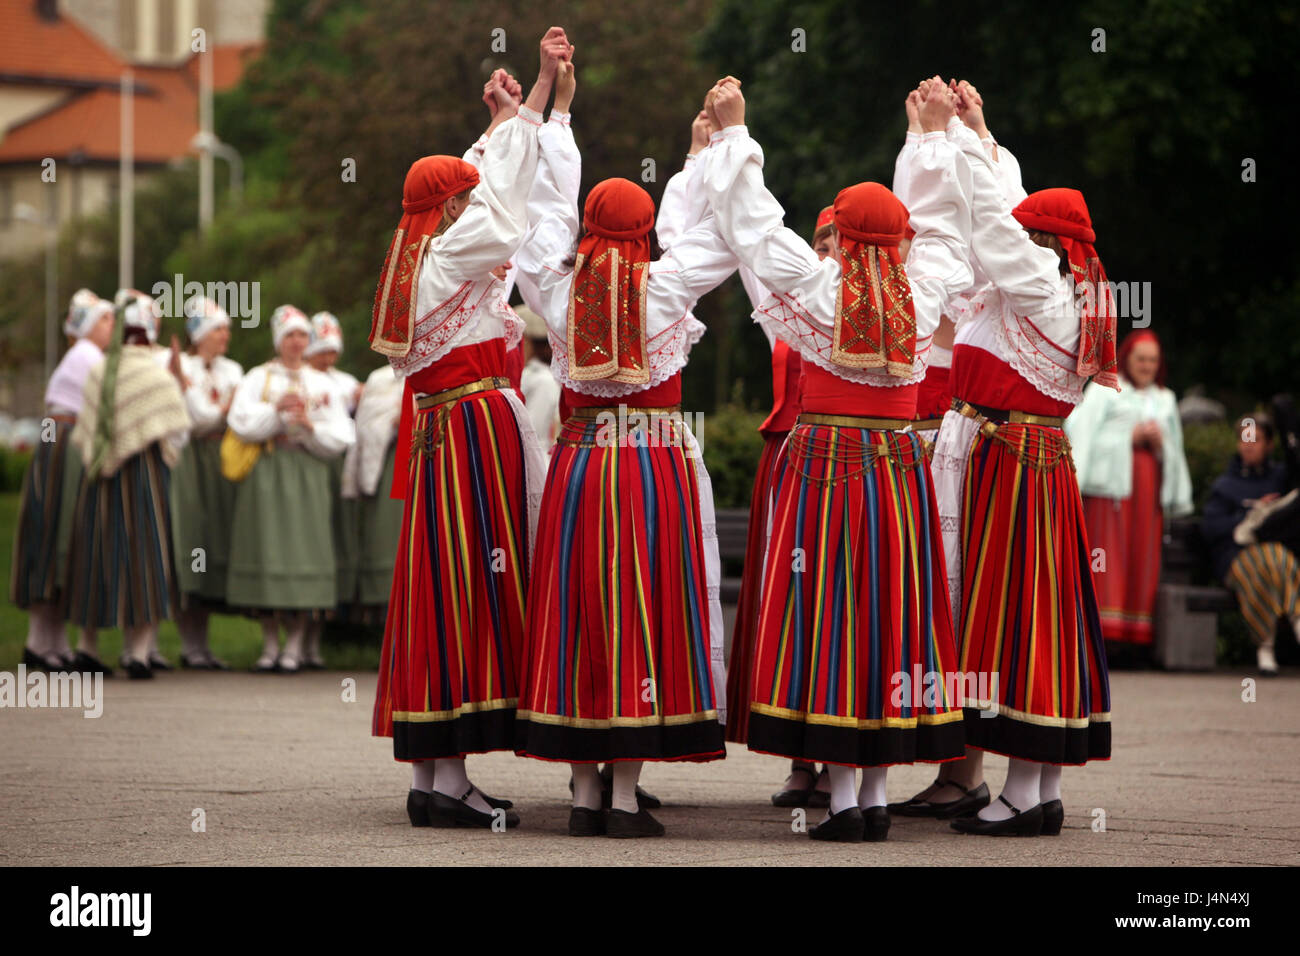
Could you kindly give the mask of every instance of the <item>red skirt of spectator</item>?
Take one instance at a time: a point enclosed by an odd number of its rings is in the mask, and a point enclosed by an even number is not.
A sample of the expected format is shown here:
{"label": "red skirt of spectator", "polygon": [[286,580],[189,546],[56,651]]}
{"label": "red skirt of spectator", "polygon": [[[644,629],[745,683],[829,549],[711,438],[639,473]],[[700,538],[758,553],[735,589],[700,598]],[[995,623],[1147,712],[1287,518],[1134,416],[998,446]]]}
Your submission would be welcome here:
{"label": "red skirt of spectator", "polygon": [[1160,502],[1161,467],[1157,458],[1148,448],[1134,448],[1132,494],[1126,499],[1083,497],[1083,505],[1088,537],[1094,558],[1092,566],[1103,635],[1105,640],[1149,646],[1153,639],[1153,616],[1160,573],[1163,524]]}
{"label": "red skirt of spectator", "polygon": [[727,674],[727,711],[726,740],[743,744],[747,740],[749,708],[752,697],[755,639],[757,631],[770,505],[774,491],[774,479],[784,466],[785,456],[781,454],[788,432],[765,434],[750,504],[746,550]]}

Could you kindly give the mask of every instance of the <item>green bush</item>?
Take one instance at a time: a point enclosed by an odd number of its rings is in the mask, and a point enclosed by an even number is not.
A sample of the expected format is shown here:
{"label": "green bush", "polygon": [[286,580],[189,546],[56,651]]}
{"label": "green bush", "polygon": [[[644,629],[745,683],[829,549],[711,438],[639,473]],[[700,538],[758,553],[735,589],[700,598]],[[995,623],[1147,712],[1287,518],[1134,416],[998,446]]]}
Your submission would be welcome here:
{"label": "green bush", "polygon": [[1188,425],[1184,426],[1184,448],[1191,478],[1196,509],[1198,515],[1203,509],[1213,483],[1223,472],[1236,451],[1236,434],[1231,421]]}
{"label": "green bush", "polygon": [[705,415],[697,431],[707,469],[713,484],[715,508],[745,508],[749,506],[755,476],[763,447],[763,439],[757,429],[766,416],[760,412],[750,411],[733,404],[726,404]]}
{"label": "green bush", "polygon": [[28,451],[19,451],[0,447],[0,493],[18,493],[21,489],[23,479],[32,458],[32,453]]}

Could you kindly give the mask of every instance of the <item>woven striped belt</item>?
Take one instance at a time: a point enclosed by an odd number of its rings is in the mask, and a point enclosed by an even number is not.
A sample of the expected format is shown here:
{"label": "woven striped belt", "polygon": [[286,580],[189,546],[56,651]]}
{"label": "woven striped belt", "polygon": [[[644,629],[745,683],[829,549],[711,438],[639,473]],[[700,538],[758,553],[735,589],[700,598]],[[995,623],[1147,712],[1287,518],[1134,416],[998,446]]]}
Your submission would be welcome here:
{"label": "woven striped belt", "polygon": [[508,389],[512,387],[512,383],[508,378],[500,377],[487,377],[477,381],[439,392],[417,397],[417,407],[422,410],[426,410],[455,401],[469,395],[484,391],[498,389]]}
{"label": "woven striped belt", "polygon": [[975,420],[982,419],[993,423],[1037,425],[1047,427],[1062,428],[1065,418],[1059,417],[1036,415],[1013,410],[996,409],[954,398],[952,404],[952,409],[965,417]]}
{"label": "woven striped belt", "polygon": [[616,417],[621,414],[626,418],[635,415],[649,416],[681,415],[681,405],[663,407],[596,406],[584,406],[570,409],[570,417],[586,420],[596,420],[604,415],[612,415]]}
{"label": "woven striped belt", "polygon": [[911,429],[916,432],[932,430],[936,430],[940,428],[942,423],[942,418],[925,419],[915,420],[910,423]]}
{"label": "woven striped belt", "polygon": [[800,412],[797,419],[797,424],[830,426],[878,430],[901,431],[913,423],[909,420],[840,415],[829,415],[805,412]]}
{"label": "woven striped belt", "polygon": [[[1027,413],[989,408],[954,398],[952,409],[977,423],[980,434],[1007,447],[1023,465],[1041,470],[1053,468],[1064,460],[1073,471],[1074,466],[1070,443],[1062,428],[1064,419],[1057,417],[1033,415]],[[1034,425],[1057,429],[1054,433],[1021,430],[1019,436],[1005,427],[1009,425]]]}

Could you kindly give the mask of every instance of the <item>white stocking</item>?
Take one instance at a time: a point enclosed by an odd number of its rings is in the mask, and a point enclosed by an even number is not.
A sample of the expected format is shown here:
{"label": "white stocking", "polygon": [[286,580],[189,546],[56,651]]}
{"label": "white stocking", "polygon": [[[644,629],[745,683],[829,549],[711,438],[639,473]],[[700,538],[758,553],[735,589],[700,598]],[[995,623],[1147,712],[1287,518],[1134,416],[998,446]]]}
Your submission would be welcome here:
{"label": "white stocking", "polygon": [[435,771],[435,761],[425,760],[412,763],[413,775],[412,789],[427,793],[434,789]]}
{"label": "white stocking", "polygon": [[602,805],[602,783],[598,769],[596,764],[571,764],[573,775],[573,806],[596,810],[600,810]]}
{"label": "white stocking", "polygon": [[[434,791],[458,800],[471,788],[463,758],[445,758],[434,761],[435,766]],[[485,813],[490,813],[492,809],[486,802],[478,791],[474,791],[465,802],[475,809]]]}
{"label": "white stocking", "polygon": [[886,785],[887,767],[864,767],[862,773],[862,780],[858,793],[858,805],[864,811],[872,807],[883,806],[887,805],[886,792]]}
{"label": "white stocking", "polygon": [[636,794],[636,787],[642,767],[642,761],[623,761],[614,764],[611,808],[635,814],[640,810]]}
{"label": "white stocking", "polygon": [[1061,799],[1061,780],[1063,767],[1061,765],[1043,764],[1040,788],[1040,798],[1043,803]]}
{"label": "white stocking", "polygon": [[[1006,780],[1001,795],[1013,806],[1022,813],[1031,809],[1039,804],[1042,772],[1043,764],[1012,758],[1009,762]],[[1007,819],[1014,815],[1011,810],[1000,799],[995,799],[978,814],[981,820],[992,821]]]}
{"label": "white stocking", "polygon": [[830,814],[832,815],[857,806],[856,792],[856,768],[831,764],[827,764],[830,786]]}

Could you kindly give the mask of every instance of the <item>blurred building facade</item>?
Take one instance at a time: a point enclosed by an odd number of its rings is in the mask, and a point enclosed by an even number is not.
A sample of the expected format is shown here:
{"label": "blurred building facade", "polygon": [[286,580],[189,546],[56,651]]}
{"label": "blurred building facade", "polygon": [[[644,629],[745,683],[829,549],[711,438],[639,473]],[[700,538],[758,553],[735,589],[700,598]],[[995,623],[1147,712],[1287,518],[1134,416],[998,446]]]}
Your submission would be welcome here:
{"label": "blurred building facade", "polygon": [[232,87],[261,45],[267,0],[0,0],[0,261],[39,251],[46,236],[41,223],[57,223],[58,227],[106,208],[117,195],[120,155],[120,86],[122,74],[130,69],[135,81],[134,144],[137,183],[145,181],[150,173],[194,154],[190,144],[198,129],[198,57],[193,51],[196,29],[202,28],[213,57],[214,89]]}

